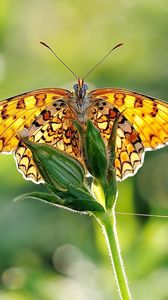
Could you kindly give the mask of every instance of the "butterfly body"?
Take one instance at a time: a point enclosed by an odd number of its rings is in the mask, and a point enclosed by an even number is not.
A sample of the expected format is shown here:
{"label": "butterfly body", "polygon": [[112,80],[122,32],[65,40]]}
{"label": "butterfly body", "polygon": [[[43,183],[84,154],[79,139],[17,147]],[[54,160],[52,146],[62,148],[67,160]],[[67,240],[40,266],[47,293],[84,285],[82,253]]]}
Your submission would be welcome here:
{"label": "butterfly body", "polygon": [[88,88],[83,79],[79,79],[75,85],[72,92],[64,89],[51,88],[41,89],[25,93],[0,102],[0,152],[8,153],[13,152],[16,158],[18,168],[27,180],[29,179],[35,182],[42,182],[43,180],[33,160],[31,152],[19,138],[19,131],[27,130],[30,140],[39,143],[46,143],[66,152],[80,160],[84,165],[80,136],[72,121],[76,120],[81,123],[81,126],[85,126],[87,119],[91,119],[93,123],[99,130],[107,146],[115,118],[122,112],[118,125],[116,144],[116,155],[115,164],[117,180],[122,180],[129,176],[134,175],[142,165],[145,151],[162,147],[168,143],[168,103],[154,98],[131,91],[115,88],[111,88],[99,89],[89,92]]}

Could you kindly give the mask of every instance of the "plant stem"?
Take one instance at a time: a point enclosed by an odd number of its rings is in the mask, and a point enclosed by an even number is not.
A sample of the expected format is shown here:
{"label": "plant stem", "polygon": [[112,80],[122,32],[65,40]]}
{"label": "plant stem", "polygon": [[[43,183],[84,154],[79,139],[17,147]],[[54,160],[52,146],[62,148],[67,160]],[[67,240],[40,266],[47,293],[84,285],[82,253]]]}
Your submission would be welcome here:
{"label": "plant stem", "polygon": [[96,217],[99,221],[103,229],[103,232],[105,236],[109,252],[111,258],[112,264],[114,270],[115,276],[117,282],[119,293],[121,300],[130,300],[132,299],[130,293],[124,268],[122,259],[119,246],[117,234],[116,229],[116,219],[114,209],[114,205],[112,212],[107,211],[103,213],[99,214],[96,214]]}

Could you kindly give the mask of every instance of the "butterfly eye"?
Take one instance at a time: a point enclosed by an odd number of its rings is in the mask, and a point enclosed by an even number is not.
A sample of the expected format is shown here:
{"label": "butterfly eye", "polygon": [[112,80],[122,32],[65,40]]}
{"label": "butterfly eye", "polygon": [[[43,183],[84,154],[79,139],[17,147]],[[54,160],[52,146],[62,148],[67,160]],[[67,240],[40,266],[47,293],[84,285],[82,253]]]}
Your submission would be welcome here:
{"label": "butterfly eye", "polygon": [[74,91],[77,92],[78,92],[78,84],[75,84],[73,87]]}
{"label": "butterfly eye", "polygon": [[83,86],[83,90],[86,91],[88,90],[88,88],[87,84],[84,84]]}

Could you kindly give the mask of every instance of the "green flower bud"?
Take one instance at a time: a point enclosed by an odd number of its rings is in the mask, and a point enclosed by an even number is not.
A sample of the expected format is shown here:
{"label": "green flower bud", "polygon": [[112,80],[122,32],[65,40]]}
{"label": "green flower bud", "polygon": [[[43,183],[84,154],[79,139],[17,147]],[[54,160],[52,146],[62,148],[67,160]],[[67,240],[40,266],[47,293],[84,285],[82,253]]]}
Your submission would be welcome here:
{"label": "green flower bud", "polygon": [[84,180],[85,172],[83,167],[81,163],[76,159],[66,153],[46,144],[34,143],[27,139],[23,139],[23,141],[26,145],[31,151],[33,156],[33,159],[41,175],[46,183],[54,187],[60,191],[67,191],[70,184],[77,186],[81,186]]}
{"label": "green flower bud", "polygon": [[117,136],[118,122],[122,113],[120,113],[115,120],[113,124],[112,131],[109,139],[108,146],[108,154],[109,152],[108,158],[107,177],[107,181],[108,183],[106,189],[106,208],[110,210],[111,210],[115,202],[117,195],[117,190],[116,171],[114,165],[115,164],[116,148],[116,140]]}
{"label": "green flower bud", "polygon": [[107,156],[105,144],[102,138],[98,129],[94,126],[90,120],[88,120],[87,123],[87,128],[84,137],[84,145],[83,149],[84,159],[89,172],[90,172],[92,176],[101,181],[103,181],[106,177],[108,161],[107,160]]}

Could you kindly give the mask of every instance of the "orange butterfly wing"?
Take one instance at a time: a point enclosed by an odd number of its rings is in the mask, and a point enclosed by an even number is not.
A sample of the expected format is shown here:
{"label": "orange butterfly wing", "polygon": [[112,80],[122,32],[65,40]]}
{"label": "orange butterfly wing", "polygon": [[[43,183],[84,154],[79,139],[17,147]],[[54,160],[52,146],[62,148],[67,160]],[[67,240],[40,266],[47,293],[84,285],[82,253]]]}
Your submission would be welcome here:
{"label": "orange butterfly wing", "polygon": [[[76,118],[73,114],[67,103],[62,100],[57,100],[56,102],[50,105],[45,108],[45,116],[48,116],[44,120],[44,111],[35,119],[28,129],[29,139],[34,142],[39,143],[44,143],[49,144],[53,146],[62,151],[64,151],[74,156],[81,161],[81,150],[80,143],[79,134],[77,130],[74,126],[72,121]],[[25,146],[23,142],[20,142],[16,151],[16,156],[18,167],[22,172],[26,178],[30,179],[36,182],[43,182],[43,180],[32,158],[31,151]]]}
{"label": "orange butterfly wing", "polygon": [[28,128],[40,113],[45,109],[47,105],[59,99],[67,99],[71,94],[70,92],[62,89],[38,89],[40,90],[33,91],[16,96],[6,100],[0,101],[0,152],[12,152],[15,150],[18,143],[17,132],[21,131],[24,127]]}
{"label": "orange butterfly wing", "polygon": [[[74,152],[78,154],[78,144],[77,146],[78,137],[75,129],[72,124],[70,115],[72,114],[67,104],[72,96],[71,92],[63,89],[40,89],[17,96],[0,102],[0,152],[15,152],[18,167],[26,178],[39,182],[41,177],[32,159],[31,151],[25,147],[25,145],[19,140],[18,133],[25,128],[28,130],[31,141],[32,140],[40,142],[54,144],[61,149],[66,148],[67,152]],[[73,149],[69,149],[67,145],[68,143],[68,138],[73,140]]]}
{"label": "orange butterfly wing", "polygon": [[[113,121],[113,118],[117,112],[122,112],[122,118],[119,122],[117,133],[116,154],[116,159],[115,163],[117,179],[121,180],[136,173],[140,166],[142,165],[145,151],[161,147],[168,143],[168,103],[157,99],[130,91],[119,89],[112,89],[98,89],[89,93],[88,97],[89,97],[99,105],[100,101],[105,104],[98,112],[97,117],[91,117],[95,123],[107,140],[111,131]],[[103,125],[105,129],[103,131]]]}

